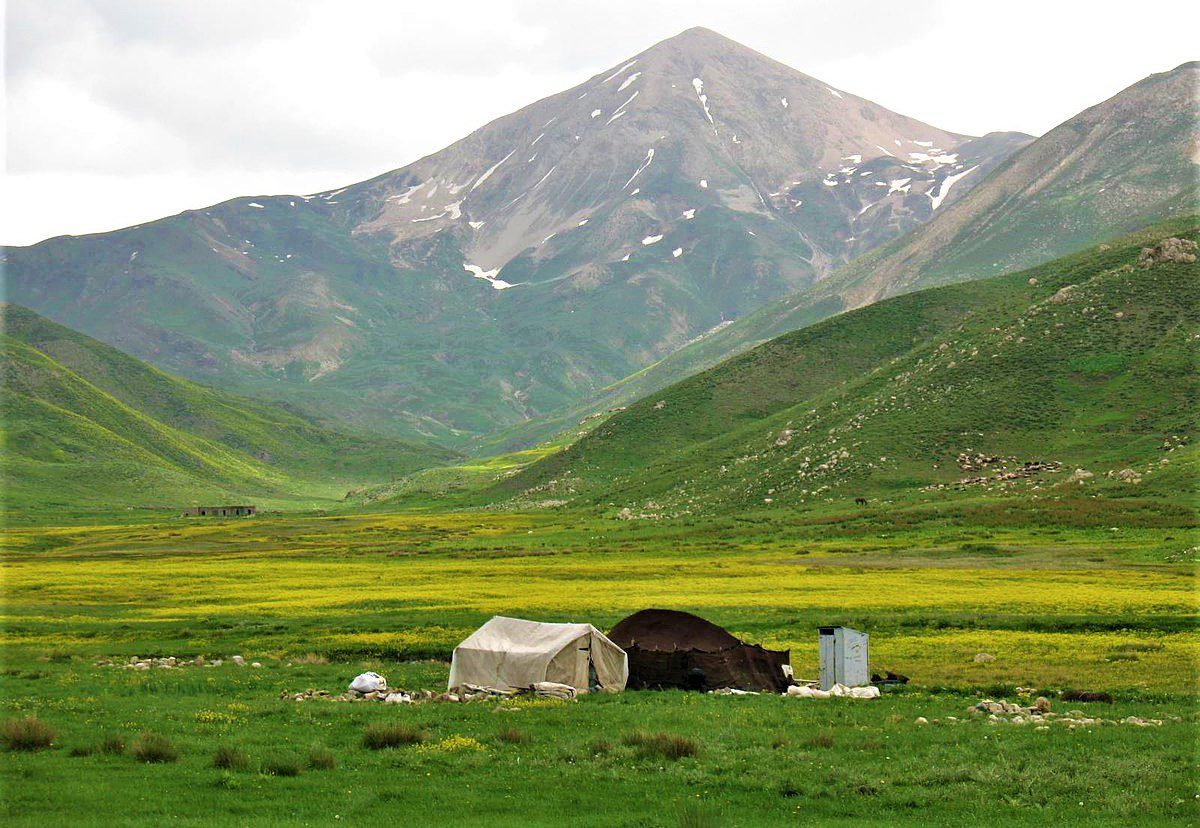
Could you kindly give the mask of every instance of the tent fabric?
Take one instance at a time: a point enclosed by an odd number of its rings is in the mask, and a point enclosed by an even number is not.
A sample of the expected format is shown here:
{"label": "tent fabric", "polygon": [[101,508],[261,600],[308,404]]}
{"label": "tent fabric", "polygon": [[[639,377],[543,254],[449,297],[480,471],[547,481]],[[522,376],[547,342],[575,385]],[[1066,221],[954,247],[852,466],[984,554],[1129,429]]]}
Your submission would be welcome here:
{"label": "tent fabric", "polygon": [[525,688],[547,681],[572,686],[578,691],[588,692],[592,671],[601,689],[617,691],[625,688],[629,675],[627,654],[597,629],[588,623],[550,623],[495,616],[469,636],[454,649],[448,686],[452,688],[465,684],[502,688]]}
{"label": "tent fabric", "polygon": [[725,688],[782,693],[791,683],[785,669],[790,662],[790,651],[773,651],[743,642],[717,625],[689,613],[670,610],[648,609],[637,612],[618,623],[609,633],[610,638],[627,652],[629,660],[629,687],[634,689],[671,688],[710,690]]}

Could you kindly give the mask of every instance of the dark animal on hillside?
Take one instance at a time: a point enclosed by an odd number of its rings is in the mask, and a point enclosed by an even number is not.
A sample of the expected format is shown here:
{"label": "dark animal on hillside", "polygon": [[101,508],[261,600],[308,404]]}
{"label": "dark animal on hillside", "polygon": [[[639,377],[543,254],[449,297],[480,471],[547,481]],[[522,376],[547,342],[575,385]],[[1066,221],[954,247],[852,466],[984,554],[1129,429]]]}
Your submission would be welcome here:
{"label": "dark animal on hillside", "polygon": [[1061,694],[1061,700],[1066,701],[1093,702],[1100,702],[1112,704],[1114,700],[1111,695],[1106,692],[1098,692],[1069,690]]}
{"label": "dark animal on hillside", "polygon": [[856,497],[855,500],[856,505],[864,506],[868,505],[868,500],[863,497]]}

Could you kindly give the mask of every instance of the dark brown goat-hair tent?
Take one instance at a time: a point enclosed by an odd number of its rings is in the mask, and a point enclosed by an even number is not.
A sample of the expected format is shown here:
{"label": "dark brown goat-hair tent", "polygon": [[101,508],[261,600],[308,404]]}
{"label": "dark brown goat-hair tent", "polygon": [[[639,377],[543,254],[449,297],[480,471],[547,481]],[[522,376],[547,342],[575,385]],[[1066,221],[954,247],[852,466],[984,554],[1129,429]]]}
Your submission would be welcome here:
{"label": "dark brown goat-hair tent", "polygon": [[782,692],[791,682],[783,667],[789,664],[790,651],[773,651],[743,642],[719,626],[692,614],[675,610],[647,609],[631,614],[613,627],[608,637],[628,654],[629,676],[628,689],[675,688],[706,690],[729,688],[755,691]]}

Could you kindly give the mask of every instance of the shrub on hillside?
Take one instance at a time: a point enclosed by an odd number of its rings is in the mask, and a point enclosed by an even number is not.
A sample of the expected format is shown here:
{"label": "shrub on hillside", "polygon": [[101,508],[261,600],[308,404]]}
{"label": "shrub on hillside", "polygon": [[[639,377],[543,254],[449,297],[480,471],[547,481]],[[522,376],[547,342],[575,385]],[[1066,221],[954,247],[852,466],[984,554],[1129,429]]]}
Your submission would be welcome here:
{"label": "shrub on hillside", "polygon": [[532,737],[512,725],[501,730],[497,734],[497,739],[508,744],[520,744],[530,742]]}
{"label": "shrub on hillside", "polygon": [[824,730],[815,735],[804,743],[804,747],[815,748],[831,748],[834,743],[834,735],[832,731]]}
{"label": "shrub on hillside", "polygon": [[123,735],[119,734],[106,734],[102,740],[100,746],[101,753],[112,755],[125,753],[125,739]]}
{"label": "shrub on hillside", "polygon": [[264,774],[283,777],[294,777],[300,774],[302,766],[301,760],[297,756],[286,755],[272,757],[264,761],[262,769]]}
{"label": "shrub on hillside", "polygon": [[687,737],[661,732],[650,734],[643,731],[637,731],[627,735],[623,739],[623,743],[629,746],[636,747],[643,756],[659,756],[666,759],[675,760],[696,755],[699,751],[699,743]]}
{"label": "shrub on hillside", "polygon": [[136,760],[146,763],[169,763],[177,761],[180,752],[167,737],[150,732],[143,732],[132,742],[131,751]]}
{"label": "shrub on hillside", "polygon": [[308,768],[316,770],[332,770],[336,768],[336,761],[334,756],[330,750],[326,747],[321,745],[314,745],[308,750],[307,760]]}
{"label": "shrub on hillside", "polygon": [[426,731],[414,726],[403,723],[393,723],[378,722],[368,725],[364,731],[363,743],[365,747],[376,750],[422,743],[426,741],[427,737]]}
{"label": "shrub on hillside", "polygon": [[49,748],[57,737],[57,732],[32,714],[24,717],[7,719],[0,727],[0,739],[8,750],[17,751],[33,751]]}
{"label": "shrub on hillside", "polygon": [[249,766],[249,758],[243,750],[234,746],[226,745],[220,745],[213,754],[212,763],[214,767],[230,770],[246,770]]}

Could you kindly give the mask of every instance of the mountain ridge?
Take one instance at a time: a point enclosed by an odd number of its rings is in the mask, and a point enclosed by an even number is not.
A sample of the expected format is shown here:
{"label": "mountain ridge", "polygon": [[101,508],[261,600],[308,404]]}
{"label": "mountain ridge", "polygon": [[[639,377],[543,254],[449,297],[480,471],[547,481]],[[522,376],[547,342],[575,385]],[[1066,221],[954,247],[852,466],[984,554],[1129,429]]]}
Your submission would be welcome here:
{"label": "mountain ridge", "polygon": [[1195,481],[1196,341],[1198,270],[1195,253],[1199,219],[1192,215],[1025,271],[903,294],[789,333],[633,403],[572,444],[518,472],[483,495],[494,503],[523,508],[552,504],[669,518],[727,508],[789,508],[865,494],[877,499],[938,499],[960,491],[1062,492],[1083,481],[1132,498],[1148,491],[1185,500]]}
{"label": "mountain ridge", "polygon": [[111,233],[53,240],[4,252],[8,294],[13,300],[170,371],[239,393],[285,401],[334,422],[349,417],[352,427],[457,444],[563,409],[667,355],[693,338],[823,277],[836,265],[915,226],[963,196],[982,173],[1028,139],[1010,134],[971,140],[921,123],[834,88],[706,30],[688,30],[573,87],[492,122],[441,151],[366,181],[308,196],[243,197]]}
{"label": "mountain ridge", "polygon": [[0,348],[4,356],[0,388],[0,406],[4,413],[5,503],[10,508],[128,504],[158,506],[188,504],[199,498],[254,498],[295,504],[332,500],[349,487],[453,460],[456,455],[443,449],[326,429],[284,408],[203,387],[168,374],[93,339],[52,322],[21,306],[0,303]]}
{"label": "mountain ridge", "polygon": [[[732,323],[707,333],[653,365],[544,422],[529,423],[498,434],[489,444],[502,450],[539,441],[556,428],[593,411],[617,407],[779,335],[891,295],[928,286],[970,280],[1034,264],[1099,243],[1116,234],[1138,230],[1170,216],[1194,214],[1197,203],[1196,164],[1200,162],[1200,136],[1190,115],[1200,64],[1191,62],[1164,73],[1155,73],[1073,117],[1008,158],[990,175],[928,223],[859,257],[813,285],[767,304]],[[1058,156],[1082,158],[1093,167],[1064,167],[1055,163]],[[1129,193],[1131,198],[1104,204],[1099,196]],[[1024,192],[1026,181],[1043,183],[1031,196]]]}

